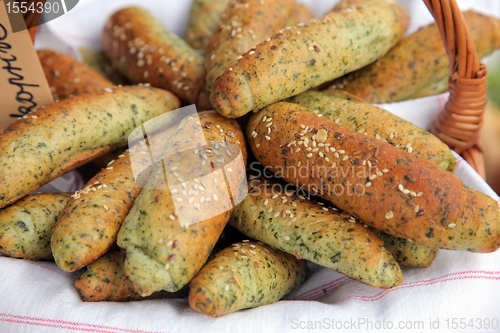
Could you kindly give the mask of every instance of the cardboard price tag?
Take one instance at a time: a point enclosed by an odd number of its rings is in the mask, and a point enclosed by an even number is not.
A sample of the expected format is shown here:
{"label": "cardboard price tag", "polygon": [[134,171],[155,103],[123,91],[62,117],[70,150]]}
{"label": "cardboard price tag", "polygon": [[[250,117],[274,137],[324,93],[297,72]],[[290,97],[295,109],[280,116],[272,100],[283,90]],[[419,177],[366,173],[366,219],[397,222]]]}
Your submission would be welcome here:
{"label": "cardboard price tag", "polygon": [[[6,2],[12,2],[12,0],[0,0],[0,130],[8,126],[18,118],[24,116],[38,107],[48,104],[53,103],[53,98],[36,53],[33,46],[28,30],[24,30],[14,33],[12,27],[6,7]],[[21,14],[17,14],[16,24],[23,20]]]}

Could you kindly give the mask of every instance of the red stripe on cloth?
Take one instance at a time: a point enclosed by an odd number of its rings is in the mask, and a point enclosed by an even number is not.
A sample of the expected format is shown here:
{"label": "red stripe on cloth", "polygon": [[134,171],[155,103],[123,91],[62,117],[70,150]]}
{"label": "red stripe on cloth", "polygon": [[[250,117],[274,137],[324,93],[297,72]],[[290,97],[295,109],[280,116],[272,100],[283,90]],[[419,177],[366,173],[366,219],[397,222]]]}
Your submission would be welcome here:
{"label": "red stripe on cloth", "polygon": [[314,295],[312,294],[322,293],[325,288],[329,288],[337,286],[338,284],[342,284],[350,280],[350,278],[344,276],[340,278],[314,288],[299,295],[296,299],[308,299]]}
{"label": "red stripe on cloth", "polygon": [[98,325],[82,323],[78,323],[60,320],[56,320],[41,318],[23,316],[19,316],[10,314],[4,314],[0,313],[0,321],[9,322],[39,326],[44,326],[67,329],[79,330],[81,331],[113,333],[119,332],[138,333],[162,333],[158,332],[139,330],[135,330],[125,329],[115,327]]}
{"label": "red stripe on cloth", "polygon": [[[406,284],[404,283],[400,285],[393,288],[384,290],[377,294],[372,296],[356,295],[352,295],[345,298],[338,302],[337,304],[339,304],[350,299],[362,300],[367,302],[376,301],[381,299],[388,294],[394,291],[398,290],[411,288],[431,285],[444,282],[448,282],[452,281],[470,279],[485,280],[500,280],[500,276],[490,276],[493,275],[499,275],[500,272],[478,271],[469,271],[467,272],[461,272],[449,274],[438,278],[428,280],[424,280]],[[478,276],[474,275],[456,276],[463,274],[471,274],[469,273],[478,274],[485,274],[488,276]]]}

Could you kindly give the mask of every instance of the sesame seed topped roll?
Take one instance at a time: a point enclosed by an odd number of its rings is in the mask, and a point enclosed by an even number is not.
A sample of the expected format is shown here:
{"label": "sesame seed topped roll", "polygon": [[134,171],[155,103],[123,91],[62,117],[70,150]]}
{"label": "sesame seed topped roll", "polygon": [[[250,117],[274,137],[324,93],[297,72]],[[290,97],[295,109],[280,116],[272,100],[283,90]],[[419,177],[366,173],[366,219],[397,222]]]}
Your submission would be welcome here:
{"label": "sesame seed topped roll", "polygon": [[179,101],[171,92],[145,86],[127,86],[125,87],[105,88],[97,92],[75,96],[43,107],[21,118],[0,132],[0,208],[6,206],[66,172],[86,163],[95,158],[126,144],[129,134],[141,124],[180,107]]}
{"label": "sesame seed topped roll", "polygon": [[396,147],[409,152],[418,157],[428,160],[446,170],[454,172],[456,164],[455,158],[450,148],[437,137],[417,126],[387,111],[373,105],[356,101],[355,96],[341,90],[326,90],[322,92],[311,90],[287,100],[302,106],[329,120],[333,121],[361,134],[387,142]]}
{"label": "sesame seed topped roll", "polygon": [[126,274],[134,283],[139,294],[146,296],[156,291],[163,290],[174,292],[180,289],[189,282],[204,264],[227,223],[234,205],[242,200],[238,196],[246,193],[245,166],[247,155],[244,135],[236,121],[222,117],[214,111],[206,111],[185,118],[171,138],[171,148],[167,149],[161,163],[155,166],[152,174],[128,215],[118,235],[118,245],[126,250],[124,269]]}
{"label": "sesame seed topped roll", "polygon": [[356,219],[349,215],[333,207],[327,207],[295,193],[291,190],[286,190],[283,184],[267,179],[256,178],[248,181],[249,193],[243,202],[234,209],[229,224],[249,237],[254,238],[285,252],[334,270],[356,280],[377,288],[388,288],[398,285],[404,280],[400,267],[391,255],[383,246],[383,241]]}
{"label": "sesame seed topped roll", "polygon": [[221,19],[211,38],[207,48],[207,57],[206,61],[207,75],[206,79],[207,91],[211,93],[217,78],[227,70],[231,70],[231,65],[237,63],[239,57],[252,48],[266,39],[272,36],[280,29],[285,28],[294,8],[294,0],[234,0],[228,7],[221,16]]}
{"label": "sesame seed topped roll", "polygon": [[215,317],[221,316],[239,310],[275,303],[300,286],[305,280],[307,273],[307,268],[304,261],[259,242],[245,240],[219,252],[207,263],[190,283],[189,303],[191,308],[202,313]]}
{"label": "sesame seed topped roll", "polygon": [[[73,195],[64,209],[54,228],[51,241],[52,251],[56,264],[65,271],[73,272],[91,263],[115,245],[118,232],[134,201],[142,189],[135,179],[128,150],[115,161],[111,161],[108,166],[91,179],[82,189]],[[140,155],[142,158],[140,163],[146,165],[150,162],[149,155]]]}
{"label": "sesame seed topped roll", "polygon": [[405,8],[397,3],[378,0],[366,5],[353,7],[340,12],[331,13],[322,18],[313,19],[308,23],[285,29],[248,51],[221,75],[216,80],[211,97],[211,104],[223,116],[235,118],[240,117],[252,110],[258,110],[277,101],[293,96],[365,66],[374,61],[391,49],[401,38],[408,24],[408,14]]}
{"label": "sesame seed topped roll", "polygon": [[85,64],[79,62],[71,56],[56,51],[48,50],[39,50],[37,53],[45,75],[50,87],[54,100],[61,100],[73,95],[79,95],[85,93],[93,92],[115,86],[112,82],[95,71]]}
{"label": "sesame seed topped roll", "polygon": [[204,83],[205,77],[205,57],[193,49],[182,39],[168,30],[149,13],[144,9],[136,7],[129,7],[116,12],[108,21],[102,34],[102,45],[106,53],[117,67],[132,81],[138,83],[149,83],[153,86],[171,91],[185,103],[190,104],[195,103],[200,90]]}
{"label": "sesame seed topped roll", "polygon": [[333,203],[338,207],[369,225],[394,236],[408,239],[431,247],[476,252],[494,252],[500,247],[500,232],[499,207],[495,200],[464,185],[461,180],[452,174],[427,161],[379,140],[374,139],[318,116],[298,105],[280,102],[272,105],[252,115],[247,130],[250,146],[257,160],[289,182],[301,186]]}

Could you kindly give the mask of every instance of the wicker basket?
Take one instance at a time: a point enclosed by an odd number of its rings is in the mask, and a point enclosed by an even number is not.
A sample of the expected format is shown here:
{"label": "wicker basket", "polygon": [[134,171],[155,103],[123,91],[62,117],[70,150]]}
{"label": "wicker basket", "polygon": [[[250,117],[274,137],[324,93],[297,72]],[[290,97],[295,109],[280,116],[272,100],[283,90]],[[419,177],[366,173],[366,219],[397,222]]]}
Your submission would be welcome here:
{"label": "wicker basket", "polygon": [[[469,33],[464,17],[455,0],[423,0],[437,23],[450,60],[450,97],[444,109],[431,127],[431,132],[437,136],[463,157],[485,179],[485,172],[483,150],[480,141],[480,131],[484,121],[485,110],[488,102],[487,87],[487,78],[488,74],[486,66],[479,61],[473,40]],[[24,17],[33,41],[35,36],[40,16],[39,14],[33,14],[28,14]],[[27,3],[43,3],[47,0],[31,0]]]}

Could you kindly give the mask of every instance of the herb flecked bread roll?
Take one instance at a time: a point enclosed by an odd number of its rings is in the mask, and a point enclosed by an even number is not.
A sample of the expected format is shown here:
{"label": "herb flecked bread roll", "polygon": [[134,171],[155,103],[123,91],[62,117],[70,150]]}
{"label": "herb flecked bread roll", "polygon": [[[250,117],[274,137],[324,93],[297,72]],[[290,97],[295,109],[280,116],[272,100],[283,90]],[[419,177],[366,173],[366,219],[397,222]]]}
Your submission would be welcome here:
{"label": "herb flecked bread roll", "polygon": [[[118,232],[134,201],[142,189],[141,184],[135,179],[131,164],[129,151],[127,151],[116,160],[111,163],[94,177],[80,190],[73,195],[64,209],[54,228],[51,241],[52,251],[56,264],[65,271],[73,272],[91,263],[115,245]],[[150,162],[149,155],[143,154],[140,161],[135,161],[147,166]]]}
{"label": "herb flecked bread roll", "polygon": [[320,19],[313,19],[308,23],[282,31],[270,39],[260,44],[246,53],[217,79],[211,97],[211,103],[221,115],[233,118],[240,117],[252,110],[257,110],[275,102],[293,96],[365,66],[382,56],[398,42],[406,29],[408,22],[408,14],[403,6],[396,3],[390,3],[380,0],[361,6],[339,12],[331,13]]}
{"label": "herb flecked bread roll", "polygon": [[288,21],[294,8],[294,0],[234,0],[229,6],[222,15],[220,21],[211,38],[207,48],[207,55],[206,64],[207,72],[206,81],[208,93],[211,93],[217,78],[221,75],[232,65],[237,62],[238,57],[251,49],[251,48],[272,36],[279,30],[286,27]]}
{"label": "herb flecked bread roll", "polygon": [[254,238],[285,252],[329,268],[361,282],[379,288],[389,288],[399,284],[404,280],[400,267],[391,255],[383,246],[383,241],[372,232],[366,229],[362,223],[357,223],[354,218],[333,208],[328,208],[298,196],[292,191],[285,191],[281,184],[268,180],[254,179],[249,181],[249,194],[242,203],[235,207],[230,219],[229,224],[249,237]]}
{"label": "herb flecked bread roll", "polygon": [[107,88],[113,87],[115,85],[106,78],[93,70],[88,66],[79,62],[71,56],[56,51],[48,50],[39,50],[37,53],[45,75],[55,100],[61,100],[73,95],[79,95],[85,93],[95,92]]}
{"label": "herb flecked bread roll", "polygon": [[222,14],[232,0],[194,0],[191,6],[190,12],[185,33],[185,40],[192,48],[201,52],[205,53],[207,47],[211,37],[218,24]]}
{"label": "herb flecked bread roll", "polygon": [[46,183],[92,159],[126,144],[129,134],[137,127],[148,120],[180,107],[179,101],[171,92],[144,86],[128,86],[130,87],[106,88],[98,92],[76,96],[43,107],[18,120],[0,132],[0,208],[12,203]]}
{"label": "herb flecked bread roll", "polygon": [[[383,57],[369,66],[360,70],[345,78],[341,79],[334,85],[360,97],[370,103],[386,103],[395,102],[442,92],[443,83],[448,88],[449,66],[449,60],[437,25],[434,23],[421,29],[400,41],[396,46]],[[470,11],[466,11],[464,15],[470,34],[474,41],[476,49],[480,58],[484,57],[500,47],[500,21],[495,18]]]}
{"label": "herb flecked bread roll", "polygon": [[397,237],[405,238],[431,247],[476,252],[494,252],[500,247],[499,207],[494,199],[464,185],[459,178],[431,163],[386,143],[353,131],[334,122],[317,116],[296,104],[277,103],[252,115],[247,130],[251,148],[257,160],[288,182],[301,186],[331,202],[336,206],[371,226]]}
{"label": "herb flecked bread roll", "polygon": [[446,170],[453,172],[456,165],[454,155],[448,146],[432,134],[409,122],[387,111],[370,104],[358,102],[352,98],[346,97],[344,91],[330,90],[320,92],[311,90],[287,100],[322,115],[326,119],[336,122],[352,130],[389,143],[396,147],[407,151],[420,158],[428,160]]}
{"label": "herb flecked bread roll", "polygon": [[[190,281],[206,261],[211,251],[226,225],[233,207],[233,202],[241,202],[239,196],[246,193],[246,184],[244,180],[246,160],[247,156],[244,135],[236,121],[221,117],[215,111],[199,112],[199,118],[190,116],[185,118],[172,138],[171,148],[167,152],[160,165],[156,166],[149,180],[135,202],[118,235],[118,245],[126,250],[126,257],[124,267],[126,275],[133,281],[139,294],[146,296],[156,291],[163,290],[173,292],[179,290]],[[231,196],[226,185],[230,184]],[[166,174],[168,186],[165,181]]]}
{"label": "herb flecked bread roll", "polygon": [[71,194],[60,194],[36,194],[30,195],[16,202],[12,206],[0,211],[0,252],[9,256],[20,258],[35,260],[46,259],[52,259],[52,253],[50,243],[52,229]]}
{"label": "herb flecked bread roll", "polygon": [[406,239],[393,236],[373,228],[369,228],[379,237],[384,241],[383,245],[392,255],[401,266],[410,267],[427,267],[431,265],[437,254],[437,248],[431,247],[410,241]]}
{"label": "herb flecked bread roll", "polygon": [[101,37],[102,45],[105,51],[117,68],[131,80],[137,83],[149,83],[153,86],[171,91],[185,103],[190,104],[195,102],[205,79],[205,58],[200,53],[193,49],[182,39],[168,30],[149,13],[144,9],[136,7],[129,7],[114,13],[107,23]]}
{"label": "herb flecked bread roll", "polygon": [[305,262],[262,243],[253,241],[243,241],[221,251],[203,267],[190,283],[189,304],[192,309],[211,316],[216,317],[240,310],[275,303],[300,286],[305,280],[307,273]]}
{"label": "herb flecked bread roll", "polygon": [[148,297],[142,297],[134,291],[134,285],[123,273],[123,266],[124,254],[119,251],[111,250],[86,267],[86,272],[81,275],[75,282],[75,286],[82,301],[87,302],[94,302],[107,301],[122,302],[135,301],[164,298],[181,298],[187,296],[187,290],[182,290],[176,293],[170,293],[162,291],[154,293]]}

